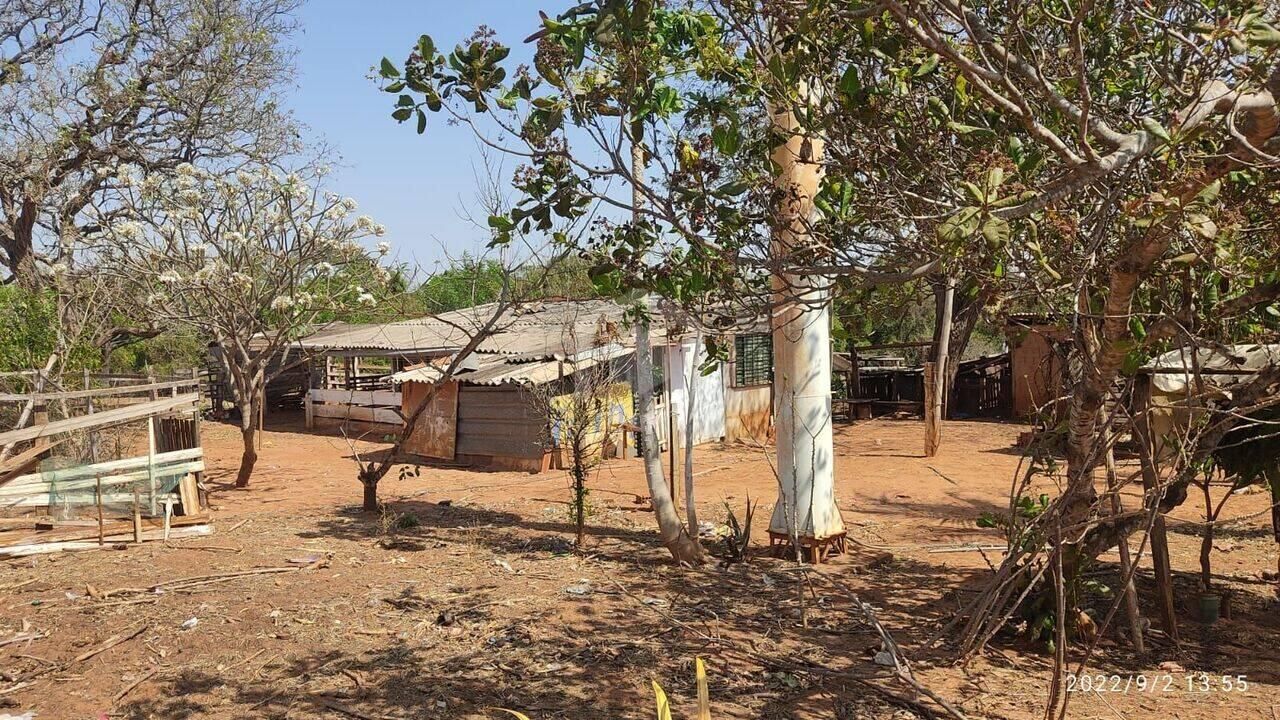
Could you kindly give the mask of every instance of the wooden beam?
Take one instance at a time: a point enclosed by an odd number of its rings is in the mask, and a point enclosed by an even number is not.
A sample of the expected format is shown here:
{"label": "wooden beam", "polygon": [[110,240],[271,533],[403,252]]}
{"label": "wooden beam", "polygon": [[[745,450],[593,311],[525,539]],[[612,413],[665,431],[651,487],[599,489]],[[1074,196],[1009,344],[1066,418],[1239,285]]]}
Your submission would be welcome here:
{"label": "wooden beam", "polygon": [[41,425],[0,433],[0,445],[9,445],[13,443],[53,436],[75,431],[132,421],[182,408],[187,409],[194,408],[200,399],[198,393],[191,393],[175,397],[118,408],[90,415],[56,421]]}
{"label": "wooden beam", "polygon": [[130,385],[56,392],[14,393],[0,393],[0,402],[17,402],[62,400],[124,395],[145,392],[151,394],[161,390],[175,390],[186,386],[198,387],[199,379],[186,379],[184,380],[149,383],[141,385]]}

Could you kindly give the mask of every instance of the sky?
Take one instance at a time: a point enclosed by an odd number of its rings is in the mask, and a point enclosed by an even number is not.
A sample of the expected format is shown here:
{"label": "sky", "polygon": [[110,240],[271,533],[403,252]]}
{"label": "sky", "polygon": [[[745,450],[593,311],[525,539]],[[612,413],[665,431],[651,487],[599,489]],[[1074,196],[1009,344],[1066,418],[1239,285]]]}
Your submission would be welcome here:
{"label": "sky", "polygon": [[301,31],[291,40],[296,50],[297,82],[287,100],[299,120],[308,126],[313,136],[333,147],[341,157],[328,181],[331,190],[356,199],[362,213],[385,225],[397,259],[431,272],[437,263],[467,251],[478,252],[488,240],[488,233],[463,215],[469,208],[483,220],[484,212],[476,210],[476,166],[480,153],[470,129],[447,125],[443,116],[432,115],[425,135],[417,135],[412,122],[399,125],[389,117],[396,97],[379,91],[369,74],[384,55],[400,64],[421,34],[431,35],[439,48],[451,48],[483,24],[497,31],[499,40],[513,47],[512,60],[531,58],[532,50],[521,41],[540,26],[537,11],[544,6],[532,0],[311,0],[300,10]]}

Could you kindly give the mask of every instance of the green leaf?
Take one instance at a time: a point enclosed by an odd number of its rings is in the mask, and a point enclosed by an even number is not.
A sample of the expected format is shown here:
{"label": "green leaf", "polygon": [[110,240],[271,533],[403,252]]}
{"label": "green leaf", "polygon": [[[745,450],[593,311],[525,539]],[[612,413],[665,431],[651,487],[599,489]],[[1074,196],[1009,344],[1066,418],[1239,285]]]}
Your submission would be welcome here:
{"label": "green leaf", "polygon": [[712,140],[714,145],[718,151],[727,156],[735,155],[739,150],[741,143],[741,137],[736,127],[729,125],[719,125],[712,129]]}
{"label": "green leaf", "polygon": [[488,224],[490,228],[501,231],[510,231],[514,229],[514,223],[507,217],[500,215],[491,215],[488,219]]}
{"label": "green leaf", "polygon": [[421,135],[425,132],[427,125],[427,118],[425,113],[420,109],[416,110],[417,116],[417,133]]}
{"label": "green leaf", "polygon": [[1141,320],[1136,316],[1131,316],[1128,325],[1130,331],[1136,340],[1141,341],[1145,339],[1147,334],[1144,326]]}
{"label": "green leaf", "polygon": [[848,98],[852,99],[858,94],[862,87],[857,66],[850,64],[842,74],[838,84],[839,91]]}
{"label": "green leaf", "polygon": [[1221,189],[1221,179],[1216,179],[1197,194],[1197,200],[1207,204],[1215,201],[1219,196]]}
{"label": "green leaf", "polygon": [[407,120],[412,116],[414,111],[413,108],[401,107],[393,111],[391,115],[393,118],[399,122],[403,122]]}
{"label": "green leaf", "polygon": [[1009,223],[1002,218],[995,216],[990,216],[983,224],[981,230],[989,248],[995,250],[1007,244],[1011,235],[1011,228]]}
{"label": "green leaf", "polygon": [[400,77],[400,72],[394,63],[385,57],[381,59],[380,70],[380,75],[384,78],[390,79]]}
{"label": "green leaf", "polygon": [[1250,44],[1264,47],[1280,45],[1280,31],[1270,24],[1260,21],[1254,21],[1250,25],[1246,35]]}
{"label": "green leaf", "polygon": [[965,124],[953,121],[947,123],[947,127],[953,131],[961,135],[973,135],[991,137],[995,136],[994,131],[989,129]]}
{"label": "green leaf", "polygon": [[417,46],[418,53],[424,61],[431,62],[436,54],[436,49],[433,41],[431,37],[425,34],[420,36]]}
{"label": "green leaf", "polygon": [[949,243],[960,243],[972,236],[978,227],[979,219],[979,209],[975,207],[966,207],[959,210],[944,221],[938,226],[937,233],[940,239]]}
{"label": "green leaf", "polygon": [[930,73],[937,68],[940,58],[938,54],[934,53],[924,60],[914,73],[914,77],[920,77]]}
{"label": "green leaf", "polygon": [[1158,121],[1148,116],[1141,118],[1140,123],[1144,129],[1162,140],[1166,143],[1171,143],[1172,141],[1168,132]]}
{"label": "green leaf", "polygon": [[998,165],[990,168],[987,173],[986,178],[986,194],[989,196],[995,196],[998,189],[1002,184],[1004,180],[1004,169]]}

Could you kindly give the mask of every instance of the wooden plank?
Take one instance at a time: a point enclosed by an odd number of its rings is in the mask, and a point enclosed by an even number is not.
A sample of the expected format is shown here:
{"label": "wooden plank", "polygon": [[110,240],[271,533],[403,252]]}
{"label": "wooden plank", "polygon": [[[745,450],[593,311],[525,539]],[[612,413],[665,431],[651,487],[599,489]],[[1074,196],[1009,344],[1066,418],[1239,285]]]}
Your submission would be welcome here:
{"label": "wooden plank", "polygon": [[0,486],[20,477],[19,473],[29,469],[32,464],[39,460],[40,456],[60,444],[62,439],[52,443],[36,445],[3,462],[0,462]]}
{"label": "wooden plank", "polygon": [[[64,481],[129,470],[144,468],[149,464],[147,456],[132,457],[29,474],[15,478],[9,485],[20,484],[26,482]],[[157,454],[154,459],[157,464],[166,465],[204,458],[202,448],[197,447]]]}
{"label": "wooden plank", "polygon": [[360,406],[381,406],[400,407],[402,402],[402,393],[397,391],[375,391],[332,389],[316,389],[310,391],[313,403],[331,403]]}
{"label": "wooden plank", "polygon": [[20,485],[12,484],[0,487],[0,505],[4,504],[3,498],[20,497],[35,494],[47,494],[52,492],[60,494],[76,491],[81,491],[96,487],[99,481],[104,487],[138,482],[152,478],[164,478],[184,475],[188,473],[202,472],[206,469],[203,460],[180,462],[155,467],[153,472],[149,469],[111,475],[103,475],[66,481],[48,481],[24,483]]}
{"label": "wooden plank", "polygon": [[[73,501],[67,497],[52,498],[47,494],[0,500],[0,508],[9,509],[36,508],[47,508],[56,500],[58,505],[66,504],[74,507],[87,506],[95,506],[97,502],[96,494],[86,495],[82,499]],[[101,502],[105,505],[131,505],[134,497],[132,491],[111,493],[103,491]],[[158,504],[167,498],[178,503],[179,499],[177,493],[159,493],[155,497]]]}
{"label": "wooden plank", "polygon": [[199,380],[186,379],[176,381],[160,382],[141,385],[102,388],[55,392],[41,392],[24,394],[18,393],[0,393],[0,402],[24,402],[30,400],[38,401],[61,400],[123,395],[141,392],[154,392],[160,390],[173,390],[188,386],[193,387],[198,386]]}
{"label": "wooden plank", "polygon": [[375,408],[345,405],[329,405],[315,404],[313,408],[313,415],[317,417],[332,418],[357,421],[391,424],[398,426],[403,425],[403,419],[400,415],[398,409],[384,408]]}
{"label": "wooden plank", "polygon": [[[96,539],[37,543],[22,545],[0,547],[0,556],[17,557],[65,551],[86,550],[96,550],[102,547]],[[172,531],[170,535],[171,539],[205,536],[214,533],[211,525],[194,525]],[[131,541],[135,538],[131,533],[106,536],[105,543],[112,544]],[[141,540],[160,540],[163,536],[163,530],[152,530],[141,533]]]}
{"label": "wooden plank", "polygon": [[181,408],[194,408],[200,399],[198,393],[192,393],[110,410],[98,413],[0,433],[0,445],[7,445],[18,442],[53,436],[69,432],[132,421]]}

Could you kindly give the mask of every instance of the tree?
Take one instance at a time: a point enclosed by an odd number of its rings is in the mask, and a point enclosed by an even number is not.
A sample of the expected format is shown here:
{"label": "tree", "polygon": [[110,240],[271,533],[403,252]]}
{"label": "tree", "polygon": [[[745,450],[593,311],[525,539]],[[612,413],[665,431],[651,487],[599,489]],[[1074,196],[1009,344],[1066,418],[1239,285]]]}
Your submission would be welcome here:
{"label": "tree", "polygon": [[[1230,404],[1197,392],[1192,404],[1205,410],[1194,432],[1149,475],[1143,512],[1113,516],[1093,477],[1111,447],[1139,366],[1170,347],[1202,348],[1274,337],[1275,322],[1266,314],[1280,296],[1275,270],[1278,252],[1270,222],[1278,190],[1276,181],[1280,35],[1274,5],[1177,3],[1153,10],[1136,3],[1092,4],[1070,9],[1043,2],[1018,5],[885,1],[843,6],[820,17],[805,15],[788,37],[812,41],[834,101],[828,114],[808,119],[829,134],[840,181],[854,183],[852,226],[885,242],[883,254],[911,252],[907,237],[933,244],[947,272],[996,281],[1006,299],[1022,294],[1073,331],[1071,376],[1060,440],[1065,451],[1065,466],[1046,450],[1038,453],[1034,472],[1061,476],[1064,492],[1030,522],[1034,551],[1013,547],[989,588],[967,611],[962,646],[978,648],[1002,625],[1025,584],[1045,580],[1061,606],[1080,566],[1130,530],[1151,526],[1153,516],[1185,500],[1187,482],[1240,417],[1275,404],[1276,372],[1262,372],[1233,390]],[[1058,614],[1055,632],[1066,632],[1067,619]]]}
{"label": "tree", "polygon": [[0,7],[0,265],[19,283],[32,290],[48,281],[48,266],[38,262],[46,248],[56,261],[65,247],[95,228],[84,213],[92,204],[105,204],[118,190],[117,169],[126,163],[150,173],[169,172],[181,164],[209,160],[233,162],[273,159],[293,149],[295,131],[277,107],[272,91],[288,74],[288,54],[279,47],[280,37],[291,29],[294,0],[15,0]]}
{"label": "tree", "polygon": [[[142,307],[156,323],[184,325],[196,329],[215,344],[239,414],[244,447],[236,485],[246,487],[257,459],[253,433],[265,387],[282,368],[272,369],[272,359],[312,328],[319,317],[338,315],[375,303],[375,288],[358,285],[359,278],[386,278],[386,272],[360,241],[383,235],[383,228],[366,216],[352,217],[356,202],[321,190],[315,178],[292,174],[283,177],[266,166],[220,175],[181,164],[174,175],[152,175],[136,178],[126,170],[119,175],[125,206],[108,208],[100,230],[84,241],[94,262],[87,271],[113,275],[144,303]],[[379,242],[378,255],[387,253],[389,245]]]}
{"label": "tree", "polygon": [[570,477],[572,497],[570,506],[576,529],[575,547],[581,549],[584,541],[589,489],[587,483],[590,473],[600,464],[609,436],[609,428],[619,397],[630,392],[623,373],[611,361],[597,362],[588,361],[588,366],[577,368],[560,383],[550,383],[529,388],[535,407],[548,417],[548,444],[567,464],[565,468]]}

